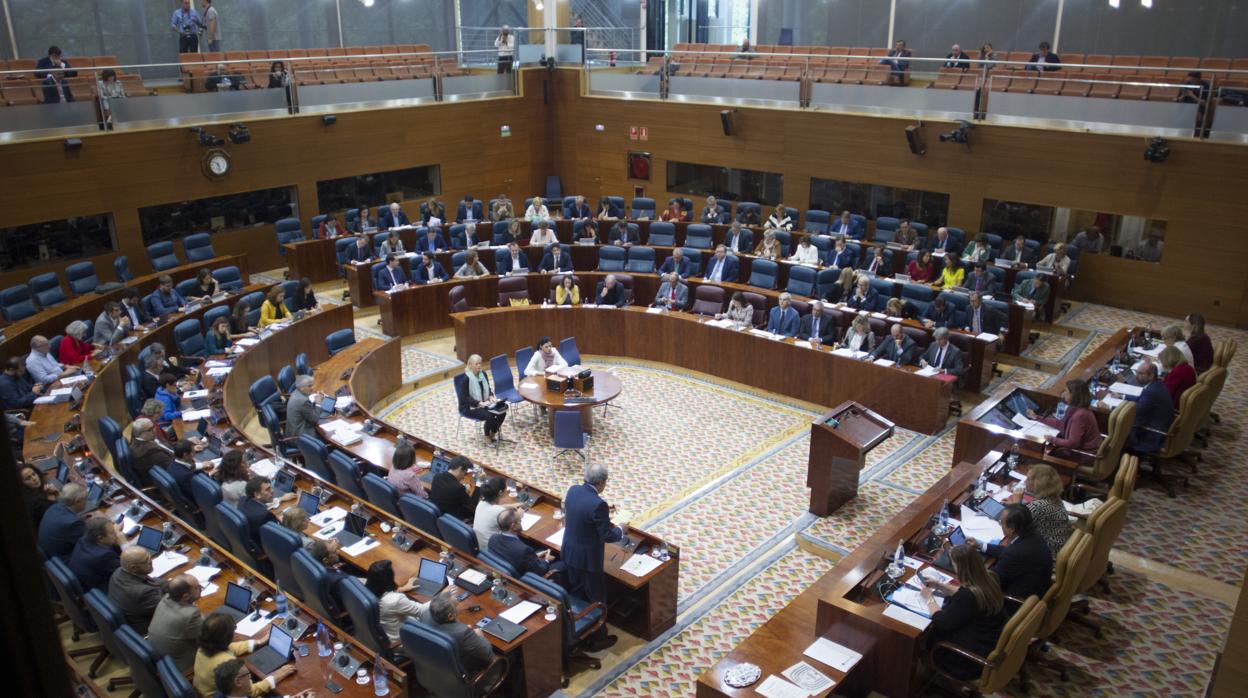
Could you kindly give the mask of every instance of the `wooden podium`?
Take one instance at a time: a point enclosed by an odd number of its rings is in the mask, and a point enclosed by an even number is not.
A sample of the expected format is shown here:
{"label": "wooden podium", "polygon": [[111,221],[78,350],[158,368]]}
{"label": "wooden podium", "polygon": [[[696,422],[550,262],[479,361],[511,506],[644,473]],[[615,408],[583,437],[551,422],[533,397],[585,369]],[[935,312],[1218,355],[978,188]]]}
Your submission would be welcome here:
{"label": "wooden podium", "polygon": [[894,433],[895,424],[856,402],[847,401],[812,424],[808,468],[807,485],[811,490],[809,511],[820,516],[827,516],[857,495],[859,475],[865,463],[866,453]]}

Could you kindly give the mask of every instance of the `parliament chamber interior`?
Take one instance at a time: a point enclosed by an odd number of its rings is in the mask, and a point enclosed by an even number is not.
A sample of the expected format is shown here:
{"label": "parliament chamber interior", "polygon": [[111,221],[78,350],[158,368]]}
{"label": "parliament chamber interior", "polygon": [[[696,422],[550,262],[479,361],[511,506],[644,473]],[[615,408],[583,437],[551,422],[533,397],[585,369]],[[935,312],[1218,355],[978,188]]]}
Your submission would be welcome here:
{"label": "parliament chamber interior", "polygon": [[164,3],[6,0],[0,13],[0,401],[4,404],[0,632],[17,696],[865,696],[1241,696],[1248,676],[1248,474],[1243,474],[1248,388],[1237,343],[1248,338],[1248,54],[1243,3],[1164,0],[351,0],[168,0]]}

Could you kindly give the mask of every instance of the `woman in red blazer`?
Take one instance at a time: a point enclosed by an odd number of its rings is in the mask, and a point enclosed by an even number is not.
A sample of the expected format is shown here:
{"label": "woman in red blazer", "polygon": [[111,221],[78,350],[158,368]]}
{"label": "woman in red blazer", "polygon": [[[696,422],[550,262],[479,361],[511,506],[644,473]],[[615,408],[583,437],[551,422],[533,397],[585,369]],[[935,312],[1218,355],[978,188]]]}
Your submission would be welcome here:
{"label": "woman in red blazer", "polygon": [[[1066,411],[1061,419],[1053,417],[1041,417],[1029,411],[1031,417],[1059,430],[1058,435],[1046,437],[1046,443],[1060,449],[1067,449],[1095,453],[1103,439],[1097,423],[1095,414],[1090,407],[1092,398],[1088,385],[1085,381],[1076,379],[1067,382],[1061,398],[1067,405]],[[1069,454],[1081,460],[1091,460],[1090,457],[1079,454]]]}
{"label": "woman in red blazer", "polygon": [[932,254],[930,250],[922,250],[916,259],[911,261],[907,267],[907,273],[910,277],[911,281],[915,283],[930,283],[938,273],[934,269],[932,258]]}
{"label": "woman in red blazer", "polygon": [[65,335],[59,345],[57,361],[67,366],[78,366],[84,361],[90,358],[94,351],[94,346],[85,339],[87,332],[87,324],[81,321],[73,321],[67,326]]}
{"label": "woman in red blazer", "polygon": [[1170,393],[1175,409],[1178,410],[1181,395],[1189,388],[1195,385],[1197,379],[1195,370],[1185,359],[1181,351],[1177,347],[1169,346],[1162,350],[1158,357],[1165,372],[1163,384]]}

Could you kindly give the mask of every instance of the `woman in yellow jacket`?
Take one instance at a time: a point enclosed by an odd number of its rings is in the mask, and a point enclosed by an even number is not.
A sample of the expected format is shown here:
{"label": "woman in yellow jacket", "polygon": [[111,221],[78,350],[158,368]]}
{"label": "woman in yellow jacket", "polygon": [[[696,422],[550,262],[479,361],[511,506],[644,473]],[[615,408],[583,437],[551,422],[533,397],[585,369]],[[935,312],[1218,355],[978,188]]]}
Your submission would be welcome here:
{"label": "woman in yellow jacket", "polygon": [[284,302],[284,290],[279,286],[273,288],[261,306],[261,311],[259,324],[261,328],[290,319],[291,315]]}
{"label": "woman in yellow jacket", "polygon": [[[224,613],[211,613],[202,622],[194,665],[193,686],[197,693],[204,698],[216,695],[214,672],[218,666],[237,657],[248,654],[267,642],[267,632],[263,639],[231,642],[235,633],[236,623],[232,617]],[[270,676],[261,681],[252,683],[250,693],[251,698],[258,698],[275,690],[277,684],[295,671],[294,664],[288,664],[279,668]]]}
{"label": "woman in yellow jacket", "polygon": [[580,304],[579,289],[574,283],[572,274],[562,276],[560,283],[555,290],[555,305],[570,305],[574,306]]}
{"label": "woman in yellow jacket", "polygon": [[961,287],[965,279],[965,269],[956,253],[950,253],[945,256],[944,265],[940,277],[934,285],[947,289],[951,289]]}

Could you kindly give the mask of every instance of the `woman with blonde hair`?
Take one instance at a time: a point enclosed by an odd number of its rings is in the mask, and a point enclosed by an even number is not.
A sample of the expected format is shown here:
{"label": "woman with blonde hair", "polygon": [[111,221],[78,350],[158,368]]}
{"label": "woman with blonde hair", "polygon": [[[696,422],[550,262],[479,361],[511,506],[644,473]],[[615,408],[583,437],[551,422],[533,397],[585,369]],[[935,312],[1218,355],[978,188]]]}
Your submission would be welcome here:
{"label": "woman with blonde hair", "polygon": [[464,262],[454,275],[455,278],[468,278],[489,275],[489,270],[478,260],[478,254],[476,249],[469,249],[465,255]]}
{"label": "woman with blonde hair", "polygon": [[875,338],[870,327],[869,316],[866,312],[856,315],[847,329],[842,339],[841,345],[855,351],[869,352],[874,349]]}
{"label": "woman with blonde hair", "polygon": [[849,297],[853,294],[856,281],[856,275],[853,267],[846,267],[841,269],[836,281],[823,295],[823,299],[829,302],[834,303],[840,302]]}
{"label": "woman with blonde hair", "polygon": [[775,230],[769,229],[764,232],[763,238],[759,243],[754,252],[756,256],[774,261],[780,258],[782,251],[782,247],[775,235]]}
{"label": "woman with blonde hair", "polygon": [[[1034,531],[1046,544],[1055,559],[1073,531],[1061,497],[1063,486],[1062,480],[1054,468],[1045,464],[1034,464],[1029,467],[1025,484],[1025,493],[1029,493],[1033,498],[1026,506],[1032,512]],[[1021,503],[1024,497],[1024,491],[1017,491],[1012,498],[1012,502]]]}
{"label": "woman with blonde hair", "polygon": [[1159,360],[1165,373],[1163,380],[1163,384],[1171,395],[1174,407],[1178,409],[1180,399],[1183,393],[1197,382],[1195,370],[1180,350],[1174,346],[1167,346],[1160,353]]}
{"label": "woman with blonde hair", "polygon": [[772,230],[776,230],[791,231],[795,225],[787,212],[787,208],[783,203],[779,203],[775,208],[764,225],[765,229]]}

